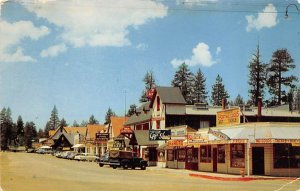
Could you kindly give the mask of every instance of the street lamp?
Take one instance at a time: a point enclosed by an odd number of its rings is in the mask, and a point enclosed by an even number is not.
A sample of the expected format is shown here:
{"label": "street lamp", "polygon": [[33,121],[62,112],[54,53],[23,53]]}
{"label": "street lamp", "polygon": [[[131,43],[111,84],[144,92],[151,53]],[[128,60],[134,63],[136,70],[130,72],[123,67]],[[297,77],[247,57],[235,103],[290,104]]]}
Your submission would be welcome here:
{"label": "street lamp", "polygon": [[288,18],[288,8],[291,6],[297,7],[296,8],[299,15],[300,10],[299,10],[297,5],[295,4],[290,4],[288,5],[287,5],[285,14],[285,18]]}

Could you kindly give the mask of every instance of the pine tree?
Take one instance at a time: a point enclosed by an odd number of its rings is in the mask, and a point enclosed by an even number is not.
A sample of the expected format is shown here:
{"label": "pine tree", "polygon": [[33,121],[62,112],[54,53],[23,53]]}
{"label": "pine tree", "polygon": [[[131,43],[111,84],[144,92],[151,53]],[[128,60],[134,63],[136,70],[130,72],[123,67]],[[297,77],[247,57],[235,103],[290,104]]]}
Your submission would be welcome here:
{"label": "pine tree", "polygon": [[60,121],[58,116],[58,112],[56,106],[54,106],[53,110],[51,112],[50,118],[48,122],[47,122],[45,127],[44,130],[45,136],[48,137],[49,133],[50,130],[54,130],[58,128],[59,126],[60,128]]}
{"label": "pine tree", "polygon": [[272,106],[273,105],[280,105],[282,101],[283,96],[285,93],[285,88],[283,87],[291,87],[291,88],[295,87],[293,83],[294,82],[298,80],[296,76],[291,75],[285,77],[284,74],[295,68],[295,64],[293,64],[294,60],[293,59],[287,50],[288,49],[278,49],[273,53],[272,58],[270,62],[270,64],[267,70],[268,70],[268,75],[267,84],[269,88],[269,93],[270,93],[272,97],[270,101]]}
{"label": "pine tree", "polygon": [[266,71],[267,65],[263,63],[262,64],[260,52],[259,45],[257,45],[257,49],[255,53],[253,55],[252,59],[249,64],[248,66],[249,70],[249,79],[248,83],[250,87],[249,92],[248,90],[249,94],[250,100],[253,105],[257,106],[259,97],[260,98],[263,99],[264,97],[264,91],[266,80]]}
{"label": "pine tree", "polygon": [[211,102],[213,105],[220,106],[222,105],[222,100],[223,98],[228,99],[229,97],[229,96],[222,81],[222,79],[218,73],[214,86],[213,84],[212,88],[211,97]]}
{"label": "pine tree", "polygon": [[17,129],[17,134],[18,144],[20,145],[24,145],[24,123],[21,116],[18,116],[16,127]]}
{"label": "pine tree", "polygon": [[60,121],[59,127],[67,127],[68,125],[65,119],[63,117]]}
{"label": "pine tree", "polygon": [[126,116],[129,117],[133,115],[134,114],[135,114],[137,107],[135,104],[131,104],[133,105],[130,105],[130,107],[128,111]]}
{"label": "pine tree", "polygon": [[177,87],[179,87],[181,91],[183,96],[188,104],[192,104],[193,103],[192,96],[192,85],[193,75],[190,71],[188,67],[185,63],[184,63],[180,65],[174,76],[174,78],[172,81],[172,86]]}
{"label": "pine tree", "polygon": [[11,111],[10,108],[3,108],[1,111],[0,116],[1,130],[0,134],[1,138],[1,150],[7,150],[10,143],[17,138],[17,132],[16,125],[13,123],[11,115]]}
{"label": "pine tree", "polygon": [[205,85],[206,79],[204,75],[200,69],[199,67],[199,69],[195,75],[194,74],[193,82],[194,80],[193,84],[192,97],[192,102],[195,103],[207,103],[207,97],[206,84]]}
{"label": "pine tree", "polygon": [[25,145],[28,148],[32,148],[32,143],[37,137],[37,132],[35,124],[32,122],[27,122],[25,125],[24,129]]}
{"label": "pine tree", "polygon": [[91,115],[89,119],[89,123],[87,123],[91,125],[95,124],[99,124],[99,121],[93,116],[95,115]]}
{"label": "pine tree", "polygon": [[155,79],[152,71],[148,71],[145,76],[143,80],[145,84],[145,88],[142,93],[142,95],[139,101],[142,103],[142,102],[146,102],[150,100],[149,99],[147,96],[148,91],[149,91],[153,88],[155,88]]}
{"label": "pine tree", "polygon": [[73,125],[71,126],[75,127],[79,127],[79,125],[77,121],[75,119],[73,122]]}
{"label": "pine tree", "polygon": [[111,121],[110,117],[112,116],[116,116],[116,115],[112,110],[110,107],[106,113],[105,120],[105,124],[109,124]]}
{"label": "pine tree", "polygon": [[237,106],[244,105],[245,102],[244,101],[241,95],[239,94],[238,94],[233,103],[233,106]]}
{"label": "pine tree", "polygon": [[82,127],[86,127],[88,123],[87,121],[83,120],[82,121],[80,125]]}

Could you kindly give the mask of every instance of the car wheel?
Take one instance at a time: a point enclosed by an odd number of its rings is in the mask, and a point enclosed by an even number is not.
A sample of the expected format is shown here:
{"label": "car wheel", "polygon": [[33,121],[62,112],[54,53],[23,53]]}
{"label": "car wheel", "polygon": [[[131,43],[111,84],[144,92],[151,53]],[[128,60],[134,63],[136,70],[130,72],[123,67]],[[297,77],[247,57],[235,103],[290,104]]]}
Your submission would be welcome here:
{"label": "car wheel", "polygon": [[123,169],[128,169],[128,164],[124,164],[123,167]]}
{"label": "car wheel", "polygon": [[105,166],[103,164],[99,164],[100,168],[101,167]]}
{"label": "car wheel", "polygon": [[141,165],[141,170],[146,170],[146,166],[145,165]]}
{"label": "car wheel", "polygon": [[114,169],[116,169],[118,167],[114,165],[113,168]]}
{"label": "car wheel", "polygon": [[134,166],[130,167],[134,170],[136,167]]}

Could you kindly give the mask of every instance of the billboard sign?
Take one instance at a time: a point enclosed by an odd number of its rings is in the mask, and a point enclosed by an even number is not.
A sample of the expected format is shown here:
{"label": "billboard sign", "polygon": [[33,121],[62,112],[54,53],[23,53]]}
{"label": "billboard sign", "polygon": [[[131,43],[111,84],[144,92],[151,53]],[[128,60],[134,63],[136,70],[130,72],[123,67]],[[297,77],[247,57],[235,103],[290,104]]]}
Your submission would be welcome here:
{"label": "billboard sign", "polygon": [[216,119],[216,126],[222,126],[231,125],[235,125],[240,124],[240,108],[232,108],[234,109],[229,109],[217,112]]}
{"label": "billboard sign", "polygon": [[149,130],[149,141],[167,140],[170,140],[171,138],[171,130]]}
{"label": "billboard sign", "polygon": [[109,133],[96,133],[96,140],[99,141],[108,141],[109,139]]}

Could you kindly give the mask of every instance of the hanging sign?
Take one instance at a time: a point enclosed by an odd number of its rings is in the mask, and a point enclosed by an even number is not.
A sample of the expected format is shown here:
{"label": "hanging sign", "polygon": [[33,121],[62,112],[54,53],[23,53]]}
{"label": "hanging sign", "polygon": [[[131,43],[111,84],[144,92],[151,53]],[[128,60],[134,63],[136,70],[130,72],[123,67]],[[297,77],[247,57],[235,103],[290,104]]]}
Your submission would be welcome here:
{"label": "hanging sign", "polygon": [[96,141],[108,141],[109,139],[109,133],[96,133]]}
{"label": "hanging sign", "polygon": [[171,130],[149,130],[149,141],[165,140],[170,140],[171,138]]}
{"label": "hanging sign", "polygon": [[222,140],[230,140],[229,136],[228,136],[222,132],[220,131],[218,131],[212,130],[210,127],[208,133],[213,135]]}
{"label": "hanging sign", "polygon": [[169,140],[168,142],[168,146],[183,146],[183,140]]}

